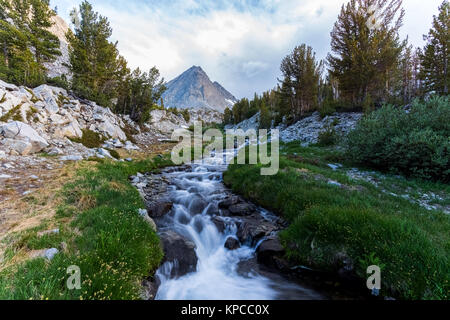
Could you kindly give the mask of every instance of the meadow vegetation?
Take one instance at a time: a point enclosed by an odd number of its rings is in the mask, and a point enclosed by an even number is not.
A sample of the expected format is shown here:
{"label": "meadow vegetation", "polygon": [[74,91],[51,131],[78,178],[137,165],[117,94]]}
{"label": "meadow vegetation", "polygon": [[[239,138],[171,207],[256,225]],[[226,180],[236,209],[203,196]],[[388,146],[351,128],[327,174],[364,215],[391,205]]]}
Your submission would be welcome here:
{"label": "meadow vegetation", "polygon": [[[5,252],[6,261],[14,256],[14,252],[24,248],[31,250],[39,250],[49,248],[57,248],[61,251],[50,262],[44,258],[32,259],[18,265],[14,264],[0,272],[0,299],[44,299],[57,300],[61,299],[104,300],[140,299],[141,281],[145,278],[151,276],[160,264],[163,254],[157,234],[137,211],[146,207],[138,192],[129,182],[128,177],[139,172],[150,172],[171,164],[170,159],[157,157],[152,160],[146,160],[128,163],[123,162],[102,161],[88,168],[80,169],[75,179],[63,187],[61,194],[64,200],[58,209],[54,223],[59,227],[60,233],[52,233],[41,236],[37,233],[49,227],[45,224],[15,235],[15,239],[8,239],[14,245]],[[81,290],[69,290],[65,284],[68,278],[67,269],[71,264],[81,268]]]}
{"label": "meadow vegetation", "polygon": [[[366,181],[352,179],[345,172],[354,166],[347,155],[333,147],[301,147],[298,142],[282,145],[282,155],[280,161],[280,172],[274,176],[260,176],[261,165],[231,165],[224,176],[225,183],[238,193],[266,208],[272,210],[286,219],[290,225],[280,235],[290,261],[329,272],[336,272],[343,267],[343,260],[349,259],[363,286],[367,278],[366,270],[369,265],[379,265],[382,270],[382,294],[405,299],[449,299],[450,255],[450,217],[438,210],[429,211],[418,204],[390,193],[393,188],[398,192],[414,191],[443,193],[448,200],[450,189],[448,184],[385,175],[385,179],[380,178],[378,187]],[[340,169],[334,170],[327,165],[339,162],[345,165]]]}

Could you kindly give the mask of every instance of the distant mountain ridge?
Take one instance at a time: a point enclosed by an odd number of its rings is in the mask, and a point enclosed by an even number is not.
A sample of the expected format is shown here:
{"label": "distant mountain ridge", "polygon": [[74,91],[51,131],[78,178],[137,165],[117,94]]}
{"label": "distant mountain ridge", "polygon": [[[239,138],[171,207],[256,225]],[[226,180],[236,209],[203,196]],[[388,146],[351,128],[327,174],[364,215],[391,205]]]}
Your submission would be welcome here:
{"label": "distant mountain ridge", "polygon": [[212,109],[223,113],[227,107],[231,108],[238,100],[221,85],[217,82],[212,82],[204,70],[199,66],[193,66],[176,78],[167,83],[167,89],[163,96],[164,103],[165,107],[173,108],[192,109]]}

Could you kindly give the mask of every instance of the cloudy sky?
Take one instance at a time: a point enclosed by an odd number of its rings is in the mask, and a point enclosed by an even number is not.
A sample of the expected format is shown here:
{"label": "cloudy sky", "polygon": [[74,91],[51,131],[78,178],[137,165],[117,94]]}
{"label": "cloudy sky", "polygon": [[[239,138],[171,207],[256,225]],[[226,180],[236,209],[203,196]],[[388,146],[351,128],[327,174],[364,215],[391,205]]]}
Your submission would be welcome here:
{"label": "cloudy sky", "polygon": [[[121,54],[125,56],[132,68],[139,67],[145,70],[156,65],[166,80],[170,80],[193,65],[201,65],[213,81],[218,81],[238,98],[248,97],[274,87],[280,74],[279,67],[282,58],[289,53],[298,44],[305,43],[313,47],[319,58],[325,58],[330,46],[330,33],[344,0],[167,0],[91,0],[95,10],[108,17],[113,29],[113,40],[118,41]],[[417,46],[423,46],[423,34],[427,33],[431,25],[433,15],[437,13],[441,0],[403,0],[406,15],[402,32],[403,37],[409,36],[410,42]],[[68,21],[70,10],[79,4],[82,0],[51,0],[51,4],[58,7],[58,13]]]}

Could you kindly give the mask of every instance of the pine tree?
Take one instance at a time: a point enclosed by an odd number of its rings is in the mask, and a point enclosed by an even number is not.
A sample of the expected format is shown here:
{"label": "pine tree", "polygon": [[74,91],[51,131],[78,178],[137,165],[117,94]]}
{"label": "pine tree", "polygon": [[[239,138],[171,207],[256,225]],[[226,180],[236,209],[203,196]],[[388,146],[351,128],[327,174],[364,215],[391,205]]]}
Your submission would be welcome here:
{"label": "pine tree", "polygon": [[56,15],[54,11],[49,8],[49,0],[30,0],[32,16],[29,23],[30,35],[30,41],[33,48],[37,63],[54,61],[57,56],[61,55],[60,49],[60,42],[57,36],[51,33],[49,29],[53,24],[51,18]]}
{"label": "pine tree", "polygon": [[319,84],[322,73],[323,65],[322,61],[318,62],[315,57],[315,54],[310,46],[303,45],[296,47],[292,53],[283,59],[281,66],[281,70],[283,75],[282,85],[287,92],[290,99],[291,111],[295,121],[306,113],[313,110],[316,110],[318,106],[318,94]]}
{"label": "pine tree", "polygon": [[67,35],[70,45],[70,56],[71,70],[73,73],[72,85],[75,92],[82,97],[92,100],[104,106],[112,107],[114,99],[117,98],[120,83],[125,80],[122,76],[126,75],[124,64],[124,59],[119,57],[116,43],[109,42],[112,32],[108,19],[93,11],[93,6],[87,1],[83,1],[79,7],[79,11],[74,9],[71,14],[73,24],[76,26],[73,34],[70,30]]}
{"label": "pine tree", "polygon": [[233,123],[233,114],[230,108],[227,107],[224,112],[224,124],[229,124]]}
{"label": "pine tree", "polygon": [[[9,1],[4,0],[0,0],[0,42],[1,48],[0,52],[1,58],[0,65],[1,67],[0,74],[5,73],[8,71],[10,59],[12,54],[13,54],[14,48],[17,44],[17,40],[19,31],[7,20],[10,19],[9,13],[11,9]],[[6,74],[3,76],[6,77]]]}
{"label": "pine tree", "polygon": [[425,91],[430,92],[435,92],[439,94],[447,95],[449,93],[450,79],[449,69],[450,47],[450,14],[449,16],[450,3],[446,0],[442,4],[439,8],[439,15],[434,17],[433,22],[433,26],[429,33],[425,38],[428,42],[420,58],[422,66],[421,77],[424,81]]}
{"label": "pine tree", "polygon": [[251,102],[246,98],[244,98],[239,101],[233,106],[232,113],[232,117],[235,124],[242,122],[242,121],[251,117],[256,114],[259,110],[259,107],[257,106],[258,102],[258,97],[255,93],[255,98]]}
{"label": "pine tree", "polygon": [[164,79],[160,79],[160,72],[154,67],[148,72],[143,72],[138,68],[131,73],[123,83],[124,90],[122,90],[118,98],[118,102],[116,106],[116,110],[120,110],[122,114],[128,114],[132,120],[142,123],[144,123],[150,119],[150,111],[154,108],[156,108],[158,101],[162,101],[162,95],[166,88],[164,84]]}
{"label": "pine tree", "polygon": [[419,54],[420,50],[410,45],[405,47],[401,54],[400,61],[398,66],[399,72],[398,97],[397,101],[393,101],[399,104],[401,103],[405,105],[409,103],[416,97],[422,95],[421,90],[421,82],[419,78],[420,66],[421,66],[420,61]]}
{"label": "pine tree", "polygon": [[[331,45],[333,54],[329,54],[327,60],[331,76],[338,81],[339,97],[355,106],[361,106],[368,93],[376,101],[381,101],[393,93],[394,85],[391,81],[397,67],[402,49],[402,44],[399,40],[398,31],[402,24],[404,13],[402,7],[402,0],[352,0],[347,4],[342,6],[341,12],[331,34],[332,40]],[[375,17],[373,7],[379,8]]]}
{"label": "pine tree", "polygon": [[58,38],[49,32],[48,28],[52,26],[51,17],[55,14],[48,8],[49,0],[0,0],[0,43],[2,47],[0,54],[1,58],[0,67],[0,75],[7,80],[21,85],[34,86],[41,84],[45,82],[45,69],[42,63],[53,61],[57,55],[61,54],[58,49],[60,44]]}
{"label": "pine tree", "polygon": [[271,127],[272,121],[272,117],[269,109],[267,106],[265,101],[263,100],[260,105],[260,114],[259,129],[270,129]]}

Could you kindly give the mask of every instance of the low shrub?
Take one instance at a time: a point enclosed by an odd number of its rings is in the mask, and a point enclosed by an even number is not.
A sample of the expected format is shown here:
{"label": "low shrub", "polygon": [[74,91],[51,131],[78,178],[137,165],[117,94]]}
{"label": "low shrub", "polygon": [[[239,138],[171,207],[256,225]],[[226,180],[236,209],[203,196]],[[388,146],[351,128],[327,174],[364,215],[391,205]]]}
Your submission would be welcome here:
{"label": "low shrub", "polygon": [[56,77],[47,79],[47,83],[50,85],[57,87],[63,88],[67,90],[70,88],[70,84],[64,74],[62,77]]}
{"label": "low shrub", "polygon": [[175,115],[179,116],[179,115],[183,116],[184,120],[187,122],[189,122],[191,118],[190,114],[188,109],[183,109],[171,108],[167,109],[167,110]]}
{"label": "low shrub", "polygon": [[97,148],[101,147],[101,146],[105,140],[105,138],[103,137],[98,133],[88,129],[85,129],[81,131],[83,132],[83,133],[81,138],[71,138],[71,141],[83,144],[85,147],[90,148]]}
{"label": "low shrub", "polygon": [[323,102],[323,104],[319,107],[319,111],[322,119],[328,116],[330,116],[336,112],[336,103],[330,99],[328,99]]}
{"label": "low shrub", "polygon": [[116,150],[112,149],[107,149],[107,150],[113,158],[117,159],[117,160],[121,159],[120,155]]}
{"label": "low shrub", "polygon": [[21,112],[21,108],[23,104],[24,103],[21,103],[10,110],[1,117],[0,118],[0,122],[7,122],[11,120],[15,121],[19,121],[23,122],[24,120]]}
{"label": "low shrub", "polygon": [[33,120],[33,122],[36,117],[36,113],[37,115],[38,111],[36,108],[32,107],[30,107],[28,111],[26,113],[26,117],[28,121]]}
{"label": "low shrub", "polygon": [[122,130],[125,134],[128,140],[133,143],[136,144],[136,139],[135,141],[134,135],[136,135],[140,133],[134,128],[126,122],[125,121],[125,125],[122,129],[121,127]]}
{"label": "low shrub", "polygon": [[439,180],[445,182],[450,182],[450,97],[433,97],[426,102],[414,101],[409,112],[402,109],[389,105],[367,115],[360,121],[355,130],[348,135],[347,151],[350,158],[360,164],[382,170],[394,172],[425,179]]}
{"label": "low shrub", "polygon": [[325,130],[319,133],[318,142],[318,146],[324,146],[322,147],[334,145],[337,141],[337,135],[335,131],[334,126],[330,125],[325,128]]}

